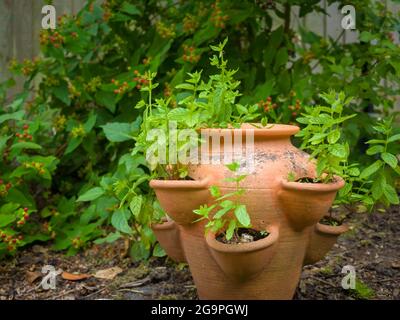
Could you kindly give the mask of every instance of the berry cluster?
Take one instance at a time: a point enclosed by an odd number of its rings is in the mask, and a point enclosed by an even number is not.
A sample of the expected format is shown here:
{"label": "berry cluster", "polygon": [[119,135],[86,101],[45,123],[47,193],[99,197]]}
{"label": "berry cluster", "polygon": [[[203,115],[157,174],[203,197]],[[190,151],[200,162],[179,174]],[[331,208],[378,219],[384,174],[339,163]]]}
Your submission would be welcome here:
{"label": "berry cluster", "polygon": [[151,60],[151,59],[150,55],[149,57],[143,59],[142,62],[145,66],[146,65],[150,64]]}
{"label": "berry cluster", "polygon": [[137,82],[136,88],[139,89],[141,89],[141,87],[146,85],[150,82],[149,81],[146,76],[147,75],[139,74],[141,73],[137,70],[134,70],[135,78],[134,76],[133,81]]}
{"label": "berry cluster", "polygon": [[71,136],[75,138],[80,137],[84,137],[86,134],[86,132],[82,124],[80,124],[76,127],[74,127],[71,131]]}
{"label": "berry cluster", "polygon": [[35,170],[41,175],[45,174],[44,163],[32,161],[33,162],[27,162],[23,163],[23,167],[26,168],[31,168]]}
{"label": "berry cluster", "polygon": [[81,248],[84,244],[84,241],[78,237],[77,237],[73,239],[72,240],[72,246],[77,249]]}
{"label": "berry cluster", "polygon": [[92,78],[89,82],[89,83],[85,85],[85,89],[89,92],[93,92],[92,93],[96,92],[99,87],[100,87],[102,83],[101,78],[97,76],[97,77]]}
{"label": "berry cluster", "polygon": [[38,63],[38,59],[35,58],[34,60],[30,60],[26,59],[23,61],[22,68],[21,70],[24,75],[27,76],[31,75],[36,67],[37,63]]}
{"label": "berry cluster", "polygon": [[51,33],[47,30],[45,30],[40,33],[40,44],[42,45],[46,45],[50,42],[55,48],[58,48],[64,43],[65,39],[58,31],[53,31],[55,32]]}
{"label": "berry cluster", "polygon": [[22,63],[19,63],[15,58],[10,61],[9,66],[10,71],[21,72],[23,73],[23,75],[27,76],[31,75],[36,68],[38,64],[40,61],[36,56],[35,58],[31,60],[27,59],[24,59]]}
{"label": "berry cluster", "polygon": [[298,110],[302,109],[301,108],[300,100],[298,99],[296,99],[295,105],[290,105],[289,104],[288,109],[292,111],[292,116],[295,117],[298,115]]}
{"label": "berry cluster", "polygon": [[172,96],[172,91],[171,86],[167,81],[164,86],[164,90],[163,92],[165,97],[169,97]]}
{"label": "berry cluster", "polygon": [[220,7],[220,0],[218,0],[213,4],[211,5],[213,12],[210,19],[213,23],[215,27],[223,29],[224,27],[225,29],[225,23],[229,18],[229,16],[227,15],[223,15],[222,11]]}
{"label": "berry cluster", "polygon": [[4,182],[1,178],[0,181],[0,196],[3,197],[7,195],[9,190],[10,190],[12,186],[11,182],[5,183]]}
{"label": "berry cluster", "polygon": [[55,118],[53,124],[54,128],[58,131],[62,131],[65,127],[67,120],[65,116],[64,115],[60,115]]}
{"label": "berry cluster", "polygon": [[184,43],[183,47],[184,53],[182,57],[183,61],[193,63],[197,63],[200,59],[201,56],[195,52],[195,47],[186,45]]}
{"label": "berry cluster", "polygon": [[187,14],[184,18],[183,23],[183,31],[186,33],[190,34],[195,32],[199,25],[199,23],[193,15],[191,15]]}
{"label": "berry cluster", "polygon": [[269,97],[265,100],[266,101],[262,100],[259,102],[258,103],[259,108],[261,108],[266,112],[268,112],[272,110],[277,108],[277,104],[276,103],[272,103],[272,99],[273,98]]}
{"label": "berry cluster", "polygon": [[76,97],[80,97],[81,93],[80,92],[71,81],[68,81],[68,87],[69,97],[72,99]]}
{"label": "berry cluster", "polygon": [[26,222],[29,218],[29,215],[28,208],[23,208],[25,209],[19,209],[18,214],[20,217],[20,218],[17,222],[17,226],[20,227],[22,227]]}
{"label": "berry cluster", "polygon": [[65,20],[66,21],[68,17],[67,18],[67,14],[63,14],[60,16],[58,16],[57,20],[57,24],[59,27],[65,24]]}
{"label": "berry cluster", "polygon": [[10,252],[13,252],[21,241],[23,240],[23,236],[21,235],[15,237],[15,236],[8,234],[7,235],[4,231],[0,230],[0,240],[4,242],[7,246],[7,250]]}
{"label": "berry cluster", "polygon": [[114,94],[123,94],[129,87],[128,83],[126,81],[121,84],[120,83],[118,80],[112,79],[111,82],[118,88],[114,89]]}
{"label": "berry cluster", "polygon": [[33,141],[33,137],[32,135],[28,133],[29,127],[28,123],[23,126],[23,133],[18,133],[18,131],[15,135],[15,136],[20,139],[17,141],[22,142],[23,142],[27,140]]}
{"label": "berry cluster", "polygon": [[307,64],[312,60],[315,58],[315,54],[313,52],[309,51],[305,53],[303,57],[303,64]]}
{"label": "berry cluster", "polygon": [[163,22],[159,21],[156,24],[156,28],[157,32],[162,38],[167,39],[174,38],[176,34],[175,31],[175,25],[173,24],[169,27],[166,26]]}

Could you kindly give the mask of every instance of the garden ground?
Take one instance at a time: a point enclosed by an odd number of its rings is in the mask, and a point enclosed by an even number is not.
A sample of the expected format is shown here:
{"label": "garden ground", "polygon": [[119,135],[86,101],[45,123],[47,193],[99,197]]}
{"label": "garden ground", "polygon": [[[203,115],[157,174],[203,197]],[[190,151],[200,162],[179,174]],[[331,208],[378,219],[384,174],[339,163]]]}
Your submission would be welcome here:
{"label": "garden ground", "polygon": [[[147,264],[132,263],[125,255],[124,243],[118,242],[112,245],[96,245],[78,255],[70,257],[49,250],[47,246],[36,245],[17,254],[15,258],[0,262],[0,300],[15,299],[130,299],[134,300],[149,299],[197,299],[196,290],[187,266],[183,264],[178,265],[166,258],[154,258]],[[350,232],[340,238],[339,242],[324,260],[312,266],[305,267],[294,299],[400,299],[400,206],[395,206],[385,213],[363,214],[351,214],[348,219],[352,227]],[[62,269],[65,273],[58,276],[55,290],[44,290],[40,284],[42,277],[41,268],[45,265],[51,265],[57,269]],[[344,290],[341,286],[341,280],[345,275],[340,272],[345,265],[355,266],[358,281],[357,290]]]}

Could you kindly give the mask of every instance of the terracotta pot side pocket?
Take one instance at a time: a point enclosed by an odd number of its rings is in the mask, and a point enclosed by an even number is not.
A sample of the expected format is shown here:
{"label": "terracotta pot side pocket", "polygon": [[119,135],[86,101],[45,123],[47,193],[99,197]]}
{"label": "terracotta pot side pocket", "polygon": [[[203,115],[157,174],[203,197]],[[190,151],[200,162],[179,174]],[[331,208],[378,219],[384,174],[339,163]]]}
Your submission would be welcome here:
{"label": "terracotta pot side pocket", "polygon": [[338,190],[343,187],[345,183],[343,179],[335,175],[335,182],[326,184],[320,183],[310,183],[290,182],[282,179],[281,188],[278,192],[278,196],[282,210],[289,221],[292,228],[297,231],[300,231],[307,227],[315,224],[327,213],[335,198]]}
{"label": "terracotta pot side pocket", "polygon": [[209,190],[209,179],[206,178],[201,180],[151,180],[150,185],[154,190],[162,208],[167,213],[169,217],[177,223],[183,225],[192,223],[200,217],[192,211],[210,202],[211,198]]}
{"label": "terracotta pot side pocket", "polygon": [[337,241],[338,237],[349,230],[348,225],[344,224],[337,226],[331,226],[317,223],[314,229],[311,231],[309,243],[307,248],[303,266],[313,264],[323,259],[324,257],[331,249]]}
{"label": "terracotta pot side pocket", "polygon": [[183,249],[181,245],[180,234],[178,225],[172,221],[166,221],[159,224],[153,224],[152,229],[157,239],[161,246],[169,257],[176,262],[186,262],[186,260]]}
{"label": "terracotta pot side pocket", "polygon": [[270,234],[265,238],[254,242],[239,244],[225,244],[218,241],[215,234],[210,232],[206,234],[206,242],[213,258],[224,273],[232,280],[236,282],[243,282],[256,277],[258,275],[264,270],[271,261],[275,253],[279,236],[279,229],[277,225],[272,225],[265,228]]}

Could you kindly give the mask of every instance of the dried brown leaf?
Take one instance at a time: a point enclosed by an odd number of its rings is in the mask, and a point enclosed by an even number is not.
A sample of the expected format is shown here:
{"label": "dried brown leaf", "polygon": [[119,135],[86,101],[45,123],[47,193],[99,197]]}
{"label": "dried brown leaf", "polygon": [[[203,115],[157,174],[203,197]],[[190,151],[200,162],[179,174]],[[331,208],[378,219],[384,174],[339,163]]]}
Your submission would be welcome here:
{"label": "dried brown leaf", "polygon": [[26,271],[25,277],[26,277],[27,282],[31,284],[36,281],[36,280],[42,276],[43,275],[39,272],[31,271]]}
{"label": "dried brown leaf", "polygon": [[113,267],[106,269],[97,271],[94,275],[95,278],[110,280],[113,280],[117,275],[123,271],[120,267]]}
{"label": "dried brown leaf", "polygon": [[91,277],[91,275],[89,274],[76,274],[65,272],[63,272],[61,276],[62,276],[63,279],[73,281],[77,281],[86,279]]}

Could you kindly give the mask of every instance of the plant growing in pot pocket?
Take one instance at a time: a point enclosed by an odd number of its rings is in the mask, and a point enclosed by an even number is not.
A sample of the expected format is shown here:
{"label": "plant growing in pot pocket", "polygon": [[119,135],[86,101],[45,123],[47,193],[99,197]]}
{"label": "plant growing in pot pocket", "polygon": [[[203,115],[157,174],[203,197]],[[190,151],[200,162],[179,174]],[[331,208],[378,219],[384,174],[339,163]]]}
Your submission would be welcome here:
{"label": "plant growing in pot pocket", "polygon": [[320,106],[306,107],[305,112],[297,121],[307,126],[296,135],[302,138],[303,142],[301,148],[311,154],[310,160],[316,162],[316,171],[307,176],[298,176],[296,172],[291,172],[287,178],[282,180],[282,188],[279,195],[284,212],[295,230],[301,230],[318,222],[329,212],[338,190],[345,186],[345,182],[342,177],[348,165],[349,147],[347,143],[343,142],[342,129],[343,122],[357,115],[355,114],[343,115],[345,105],[350,102],[352,98],[346,98],[343,93],[332,92],[319,95],[329,106]]}
{"label": "plant growing in pot pocket", "polygon": [[[152,102],[152,91],[158,86],[152,82],[156,74],[154,72],[146,77],[147,83],[141,90],[148,93],[148,100],[141,100],[136,107],[145,109],[143,113],[143,121],[141,127],[141,131],[137,138],[133,154],[140,153],[145,154],[147,163],[152,175],[150,186],[154,191],[159,201],[162,208],[172,220],[180,224],[189,224],[197,217],[193,214],[193,210],[201,204],[206,203],[210,197],[208,189],[209,186],[207,176],[201,179],[195,180],[189,176],[187,164],[190,162],[190,158],[193,154],[187,157],[187,152],[190,148],[190,144],[197,144],[197,137],[190,140],[190,141],[178,139],[178,130],[187,129],[192,125],[194,127],[198,124],[195,122],[188,125],[183,119],[177,110],[170,106],[171,99],[157,99]],[[193,78],[198,79],[197,74]]]}
{"label": "plant growing in pot pocket", "polygon": [[[258,230],[252,229],[250,218],[245,205],[240,203],[240,198],[245,193],[244,189],[240,187],[240,182],[247,176],[238,174],[234,177],[224,179],[230,182],[234,182],[236,186],[235,190],[229,193],[223,195],[218,187],[214,186],[210,187],[211,194],[214,198],[214,203],[210,206],[204,205],[193,212],[201,216],[200,221],[205,219],[208,221],[205,227],[205,241],[214,259],[224,273],[233,281],[240,282],[256,277],[269,263],[274,255],[279,234],[277,226],[270,225],[264,230]],[[232,172],[236,173],[239,168],[239,164],[233,163],[227,166]]]}

